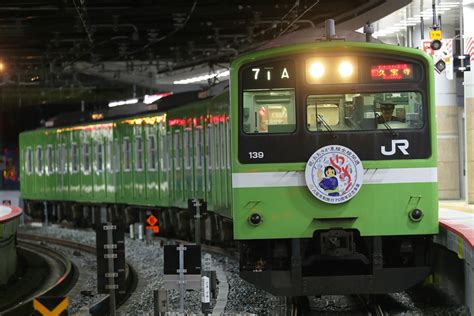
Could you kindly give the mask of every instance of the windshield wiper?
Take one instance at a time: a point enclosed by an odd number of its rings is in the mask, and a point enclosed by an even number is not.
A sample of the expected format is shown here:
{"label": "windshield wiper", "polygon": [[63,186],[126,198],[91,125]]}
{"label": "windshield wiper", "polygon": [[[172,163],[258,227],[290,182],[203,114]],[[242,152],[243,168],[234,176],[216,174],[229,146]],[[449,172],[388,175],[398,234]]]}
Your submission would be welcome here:
{"label": "windshield wiper", "polygon": [[333,139],[337,138],[337,136],[333,129],[330,126],[324,119],[322,115],[318,114],[317,113],[316,118],[317,123],[320,123],[326,130],[330,132],[331,135]]}
{"label": "windshield wiper", "polygon": [[375,113],[377,119],[379,119],[380,118],[385,128],[385,131],[389,133],[392,137],[398,137],[398,133],[393,130],[384,118],[380,115],[381,114]]}

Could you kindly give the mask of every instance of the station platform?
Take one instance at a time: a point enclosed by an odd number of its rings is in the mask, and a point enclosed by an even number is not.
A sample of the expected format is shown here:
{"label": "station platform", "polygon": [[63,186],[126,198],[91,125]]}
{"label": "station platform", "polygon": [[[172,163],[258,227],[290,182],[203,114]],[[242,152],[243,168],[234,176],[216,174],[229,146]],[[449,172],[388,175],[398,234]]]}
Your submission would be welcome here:
{"label": "station platform", "polygon": [[22,212],[22,210],[14,206],[4,205],[0,204],[0,251],[1,255],[0,266],[0,286],[6,284],[11,277],[15,274],[17,262],[16,241],[16,234]]}
{"label": "station platform", "polygon": [[469,205],[462,201],[440,201],[439,206],[439,220],[440,230],[439,235],[435,237],[435,242],[441,245],[458,256],[454,259],[444,258],[438,260],[440,264],[438,268],[439,276],[437,282],[449,292],[458,296],[464,304],[468,306],[472,315],[474,315],[474,205]]}

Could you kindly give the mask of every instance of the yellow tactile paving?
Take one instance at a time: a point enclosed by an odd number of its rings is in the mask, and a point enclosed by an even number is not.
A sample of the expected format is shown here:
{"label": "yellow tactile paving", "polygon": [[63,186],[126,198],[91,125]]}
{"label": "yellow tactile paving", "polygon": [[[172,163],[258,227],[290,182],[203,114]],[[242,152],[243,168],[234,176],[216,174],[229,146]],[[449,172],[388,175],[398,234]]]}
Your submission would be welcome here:
{"label": "yellow tactile paving", "polygon": [[468,204],[463,200],[447,200],[443,201],[439,201],[439,207],[442,208],[450,209],[469,213],[474,213],[474,204]]}

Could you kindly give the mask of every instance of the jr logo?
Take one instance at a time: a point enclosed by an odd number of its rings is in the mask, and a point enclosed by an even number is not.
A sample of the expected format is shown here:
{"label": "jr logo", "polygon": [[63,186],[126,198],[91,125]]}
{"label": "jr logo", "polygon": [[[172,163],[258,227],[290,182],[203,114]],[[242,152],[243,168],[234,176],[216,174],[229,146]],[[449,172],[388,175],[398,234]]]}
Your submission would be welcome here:
{"label": "jr logo", "polygon": [[392,140],[391,149],[388,151],[385,146],[381,146],[381,153],[386,156],[390,156],[395,154],[397,150],[397,147],[403,154],[404,155],[409,155],[408,151],[407,150],[409,146],[409,144],[408,140],[404,139],[400,139],[398,140]]}

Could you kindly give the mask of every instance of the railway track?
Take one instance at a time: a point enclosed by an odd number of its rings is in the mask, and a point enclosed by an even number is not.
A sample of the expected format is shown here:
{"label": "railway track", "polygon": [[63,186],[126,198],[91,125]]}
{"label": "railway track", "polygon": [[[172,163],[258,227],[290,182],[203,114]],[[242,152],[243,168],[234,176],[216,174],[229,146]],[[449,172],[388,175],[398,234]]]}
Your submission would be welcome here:
{"label": "railway track", "polygon": [[61,296],[66,294],[76,283],[78,276],[78,270],[67,257],[53,249],[40,244],[33,243],[25,240],[19,240],[17,246],[20,259],[22,261],[23,269],[20,280],[8,286],[8,293],[5,293],[2,298],[6,303],[0,310],[0,314],[5,316],[14,315],[29,315],[32,311],[32,302],[35,297],[44,296]]}
{"label": "railway track", "polygon": [[[44,244],[55,245],[95,255],[97,251],[95,247],[72,241],[64,239],[60,239],[46,236],[41,236],[23,233],[18,233],[18,237],[19,243],[23,244],[23,243],[31,245],[34,247],[40,247],[48,252],[54,252],[68,260],[71,267],[75,266],[66,258],[63,255],[48,247],[44,246]],[[138,277],[132,266],[127,263],[126,266],[126,289],[125,294],[117,294],[116,301],[118,307],[125,303],[135,289],[138,281],[137,280]],[[92,315],[102,315],[107,313],[109,309],[108,299],[107,297],[90,306],[89,311]],[[75,285],[73,284],[69,286],[60,285],[66,290],[61,292],[60,289],[53,289],[49,292],[44,293],[43,295],[64,295]],[[75,273],[74,277],[77,281],[78,273],[77,268],[72,269]],[[41,295],[35,295],[31,300],[36,297]],[[38,242],[42,244],[33,243],[35,242]]]}
{"label": "railway track", "polygon": [[[275,311],[275,314],[292,316],[296,316],[321,315],[319,314],[329,315],[333,314],[338,315],[357,315],[382,316],[389,315],[383,311],[383,307],[378,302],[378,296],[374,295],[343,295],[339,296],[336,296],[341,298],[338,302],[341,306],[335,306],[333,299],[328,299],[323,303],[321,302],[326,300],[324,297],[320,298],[317,304],[308,297],[288,297],[284,299],[284,303],[277,304]],[[282,313],[282,306],[287,307]],[[319,306],[316,309],[314,306],[315,304]],[[330,309],[329,305],[333,305]]]}

